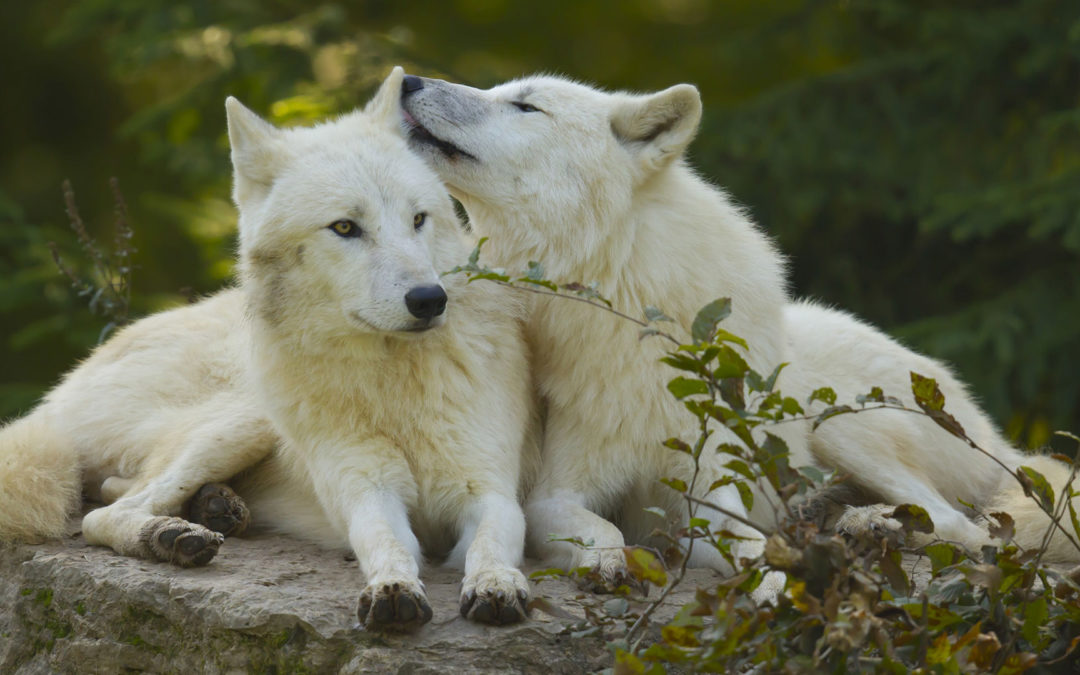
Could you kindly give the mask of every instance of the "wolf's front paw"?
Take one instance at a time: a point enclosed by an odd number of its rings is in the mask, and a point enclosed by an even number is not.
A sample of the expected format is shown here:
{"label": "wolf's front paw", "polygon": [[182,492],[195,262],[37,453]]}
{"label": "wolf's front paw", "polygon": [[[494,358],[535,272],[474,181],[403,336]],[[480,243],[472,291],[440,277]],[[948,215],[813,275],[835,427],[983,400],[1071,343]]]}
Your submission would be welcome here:
{"label": "wolf's front paw", "polygon": [[225,536],[233,536],[241,534],[249,524],[250,512],[242,499],[225,484],[217,483],[208,483],[201,487],[188,503],[188,519],[192,522],[202,525]]}
{"label": "wolf's front paw", "polygon": [[432,610],[418,581],[385,581],[370,584],[362,591],[357,611],[359,621],[368,630],[400,632],[412,632],[432,619]]}
{"label": "wolf's front paw", "polygon": [[577,578],[577,584],[584,590],[599,594],[614,593],[620,586],[627,586],[632,590],[644,595],[648,595],[648,586],[635,578],[630,572],[623,551],[619,549],[592,551],[585,557],[584,566],[589,567],[589,571]]}
{"label": "wolf's front paw", "polygon": [[892,517],[895,506],[884,504],[856,507],[849,506],[836,522],[835,529],[839,532],[856,536],[866,534],[896,538],[902,536],[902,525],[900,521]]}
{"label": "wolf's front paw", "polygon": [[203,566],[210,562],[217,552],[224,540],[223,536],[204,527],[176,517],[156,517],[147,522],[141,531],[139,537],[150,558],[186,567]]}
{"label": "wolf's front paw", "polygon": [[505,625],[519,622],[527,617],[527,603],[529,595],[529,587],[526,578],[519,570],[512,568],[483,570],[463,580],[460,601],[460,611],[462,616],[468,619],[492,625]]}

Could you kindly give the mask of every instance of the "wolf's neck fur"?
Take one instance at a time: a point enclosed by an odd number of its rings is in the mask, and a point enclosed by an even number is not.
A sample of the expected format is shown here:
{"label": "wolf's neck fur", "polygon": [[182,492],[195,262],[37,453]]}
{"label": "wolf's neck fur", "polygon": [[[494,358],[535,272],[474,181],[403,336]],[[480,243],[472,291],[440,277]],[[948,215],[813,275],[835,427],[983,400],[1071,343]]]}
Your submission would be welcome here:
{"label": "wolf's neck fur", "polygon": [[573,281],[599,283],[602,293],[635,313],[644,304],[655,304],[670,313],[689,314],[716,296],[731,295],[738,304],[753,302],[774,305],[787,299],[783,260],[769,241],[722,191],[701,180],[681,160],[664,169],[634,190],[610,190],[596,201],[580,204],[573,210],[556,214],[542,208],[496,209],[465,197],[464,202],[477,233],[491,238],[485,249],[487,264],[506,268],[512,274],[523,269],[531,259],[543,262],[548,278],[561,283]]}

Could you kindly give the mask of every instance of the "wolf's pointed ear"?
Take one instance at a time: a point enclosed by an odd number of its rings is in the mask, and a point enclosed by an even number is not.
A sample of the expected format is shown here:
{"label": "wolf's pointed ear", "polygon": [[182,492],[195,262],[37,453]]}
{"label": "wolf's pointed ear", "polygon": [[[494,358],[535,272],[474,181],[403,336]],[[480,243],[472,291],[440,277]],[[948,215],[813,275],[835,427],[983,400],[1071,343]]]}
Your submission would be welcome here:
{"label": "wolf's pointed ear", "polygon": [[280,141],[283,132],[247,108],[231,95],[225,102],[232,161],[234,169],[234,199],[239,206],[257,191],[264,191],[273,181],[280,168],[282,150]]}
{"label": "wolf's pointed ear", "polygon": [[395,66],[389,75],[380,86],[377,92],[364,108],[364,114],[375,120],[382,122],[399,133],[403,132],[402,122],[401,103],[402,84],[405,72],[401,66]]}
{"label": "wolf's pointed ear", "polygon": [[644,97],[636,97],[620,104],[611,116],[611,128],[617,139],[639,156],[644,166],[656,170],[662,168],[680,155],[696,134],[700,122],[702,107],[699,91],[693,85],[681,84]]}

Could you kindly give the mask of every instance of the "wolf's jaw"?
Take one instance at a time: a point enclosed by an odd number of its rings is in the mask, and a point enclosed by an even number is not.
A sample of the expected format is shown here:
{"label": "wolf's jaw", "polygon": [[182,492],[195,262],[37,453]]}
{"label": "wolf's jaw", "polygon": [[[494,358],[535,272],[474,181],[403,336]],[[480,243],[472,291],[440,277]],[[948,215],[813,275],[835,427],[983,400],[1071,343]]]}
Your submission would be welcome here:
{"label": "wolf's jaw", "polygon": [[433,134],[417,120],[403,105],[401,109],[404,122],[408,130],[408,139],[411,145],[424,145],[434,147],[448,159],[453,160],[462,157],[477,161],[477,157],[449,141],[439,138]]}
{"label": "wolf's jaw", "polygon": [[348,315],[362,332],[372,335],[399,337],[410,337],[422,335],[447,325],[447,319],[419,322],[394,328],[384,328],[377,326],[361,316],[357,311]]}

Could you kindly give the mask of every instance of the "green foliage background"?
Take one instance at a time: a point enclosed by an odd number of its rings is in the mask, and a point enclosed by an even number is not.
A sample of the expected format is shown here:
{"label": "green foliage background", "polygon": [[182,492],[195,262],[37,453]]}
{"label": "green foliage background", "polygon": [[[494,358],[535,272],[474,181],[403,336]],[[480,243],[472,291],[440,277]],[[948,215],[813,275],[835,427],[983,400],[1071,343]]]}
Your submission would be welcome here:
{"label": "green foliage background", "polygon": [[1028,446],[1046,443],[1053,428],[1080,429],[1080,5],[1052,0],[852,0],[845,2],[658,0],[522,3],[505,0],[321,3],[290,1],[43,0],[0,8],[0,49],[7,86],[0,117],[0,419],[23,411],[97,340],[103,320],[90,316],[52,264],[45,243],[57,240],[70,264],[80,262],[61,202],[60,180],[71,177],[85,219],[103,241],[111,238],[108,176],[119,177],[136,232],[135,312],[144,313],[220,287],[230,276],[234,213],[230,204],[223,99],[231,93],[279,123],[300,123],[361,104],[392,65],[483,87],[526,73],[551,70],[611,88],[651,90],[686,81],[699,85],[705,102],[704,129],[692,149],[693,164],[744,203],[790,256],[794,291],[855,312],[926,353],[951,361],[1007,432]]}

